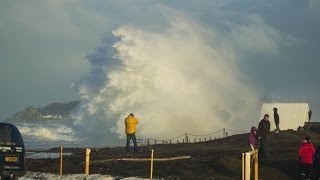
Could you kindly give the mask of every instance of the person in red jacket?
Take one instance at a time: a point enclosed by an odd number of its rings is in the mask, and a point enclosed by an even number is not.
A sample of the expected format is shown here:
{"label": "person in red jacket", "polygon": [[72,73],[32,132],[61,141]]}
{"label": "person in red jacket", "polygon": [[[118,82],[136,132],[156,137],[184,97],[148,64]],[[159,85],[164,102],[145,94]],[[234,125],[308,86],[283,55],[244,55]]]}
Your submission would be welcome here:
{"label": "person in red jacket", "polygon": [[302,144],[301,145],[299,149],[299,156],[301,168],[301,174],[302,178],[309,179],[310,177],[311,168],[312,166],[315,153],[315,148],[311,141],[310,137],[306,137]]}

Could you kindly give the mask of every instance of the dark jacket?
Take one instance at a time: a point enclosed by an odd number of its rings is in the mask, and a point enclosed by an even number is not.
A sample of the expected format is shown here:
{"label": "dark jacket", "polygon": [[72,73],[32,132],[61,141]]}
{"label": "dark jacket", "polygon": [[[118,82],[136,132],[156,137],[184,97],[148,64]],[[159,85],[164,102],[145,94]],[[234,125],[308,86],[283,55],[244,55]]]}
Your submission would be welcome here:
{"label": "dark jacket", "polygon": [[269,120],[265,120],[263,119],[259,122],[258,129],[258,137],[260,137],[264,139],[266,138],[270,130],[270,124]]}
{"label": "dark jacket", "polygon": [[275,124],[279,124],[279,114],[276,112],[274,112],[274,120]]}

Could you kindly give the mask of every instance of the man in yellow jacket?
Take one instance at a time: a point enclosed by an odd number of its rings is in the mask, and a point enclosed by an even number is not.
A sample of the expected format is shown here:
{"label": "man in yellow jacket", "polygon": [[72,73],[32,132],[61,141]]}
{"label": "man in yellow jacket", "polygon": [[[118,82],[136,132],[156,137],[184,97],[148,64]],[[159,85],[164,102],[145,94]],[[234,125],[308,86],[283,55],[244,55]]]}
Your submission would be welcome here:
{"label": "man in yellow jacket", "polygon": [[134,149],[136,153],[138,151],[137,147],[136,136],[135,137],[136,130],[136,126],[139,122],[134,116],[132,113],[125,118],[125,130],[127,139],[126,148],[127,153],[129,152],[130,144],[131,139],[132,139],[134,144]]}

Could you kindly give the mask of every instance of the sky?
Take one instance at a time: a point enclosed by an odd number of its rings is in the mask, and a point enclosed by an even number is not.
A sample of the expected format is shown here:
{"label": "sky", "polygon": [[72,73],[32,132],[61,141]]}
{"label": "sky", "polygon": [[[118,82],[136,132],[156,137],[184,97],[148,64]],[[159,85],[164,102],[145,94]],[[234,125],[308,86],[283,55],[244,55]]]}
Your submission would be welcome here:
{"label": "sky", "polygon": [[170,137],[184,132],[197,133],[207,133],[223,127],[238,129],[245,129],[258,121],[262,97],[275,102],[308,102],[315,118],[320,117],[319,81],[320,53],[320,0],[285,0],[281,1],[273,0],[260,1],[248,0],[192,0],[188,1],[124,0],[113,1],[107,0],[70,0],[40,1],[32,0],[22,1],[2,0],[0,8],[0,119],[9,118],[15,113],[29,106],[43,107],[53,102],[66,102],[74,100],[82,100],[82,106],[74,116],[76,125],[85,128],[89,134],[99,134],[104,131],[123,138],[123,120],[128,113],[133,113],[140,119],[139,132],[141,137]]}

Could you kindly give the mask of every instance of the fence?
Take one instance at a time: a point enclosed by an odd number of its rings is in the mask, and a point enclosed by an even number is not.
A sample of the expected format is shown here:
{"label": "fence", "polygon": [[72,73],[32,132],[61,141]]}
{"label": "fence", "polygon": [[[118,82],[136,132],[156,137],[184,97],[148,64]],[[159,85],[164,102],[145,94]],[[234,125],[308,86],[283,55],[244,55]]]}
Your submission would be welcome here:
{"label": "fence", "polygon": [[[157,139],[153,138],[137,139],[138,145],[143,146],[147,146],[155,144],[170,144],[189,143],[193,143],[210,141],[215,139],[224,138],[233,135],[241,133],[246,133],[249,131],[241,131],[223,128],[212,133],[204,134],[199,134],[185,133],[175,137],[168,139]],[[105,140],[101,140],[95,139],[97,140],[77,141],[26,141],[25,144],[27,150],[48,149],[62,146],[66,148],[80,148],[91,147],[96,148],[109,146],[108,147],[125,146],[125,140],[111,141]]]}
{"label": "fence", "polygon": [[[242,154],[242,180],[250,180],[251,178],[251,173],[253,169],[254,175],[253,173],[253,178],[254,180],[258,180],[258,150],[254,150],[249,152],[243,153]],[[253,168],[252,170],[252,166],[253,164]]]}
{"label": "fence", "polygon": [[249,131],[240,131],[223,128],[219,130],[211,133],[200,135],[199,134],[185,133],[173,138],[167,139],[155,139],[151,138],[143,139],[139,139],[139,143],[142,145],[161,144],[189,143],[203,142],[210,141],[216,139],[228,137],[228,136],[237,134],[242,133],[246,133]]}

